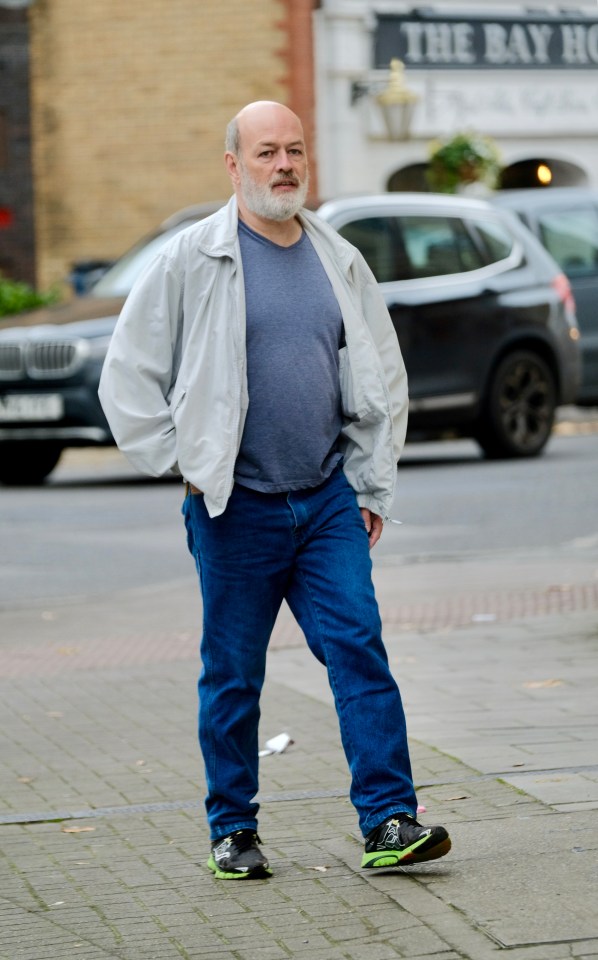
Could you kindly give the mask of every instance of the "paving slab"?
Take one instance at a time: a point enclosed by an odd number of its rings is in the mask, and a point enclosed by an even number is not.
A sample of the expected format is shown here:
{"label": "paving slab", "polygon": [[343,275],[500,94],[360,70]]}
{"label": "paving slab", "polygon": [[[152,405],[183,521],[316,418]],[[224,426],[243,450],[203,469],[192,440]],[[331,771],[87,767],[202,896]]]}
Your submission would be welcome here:
{"label": "paving slab", "polygon": [[594,896],[598,855],[598,845],[593,828],[593,814],[588,813],[571,815],[555,814],[541,818],[511,818],[507,821],[487,821],[483,823],[470,823],[457,855],[454,859],[449,884],[445,875],[423,879],[431,892],[462,913],[504,947],[565,943],[598,938],[598,913]]}

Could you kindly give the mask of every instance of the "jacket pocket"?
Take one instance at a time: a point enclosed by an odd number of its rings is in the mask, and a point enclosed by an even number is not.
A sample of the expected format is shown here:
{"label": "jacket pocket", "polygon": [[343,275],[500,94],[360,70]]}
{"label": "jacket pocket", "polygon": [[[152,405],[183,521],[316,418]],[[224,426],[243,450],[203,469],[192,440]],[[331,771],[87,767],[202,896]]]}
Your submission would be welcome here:
{"label": "jacket pocket", "polygon": [[341,405],[343,416],[350,421],[357,422],[363,419],[369,413],[369,405],[366,401],[363,389],[360,390],[357,386],[349,360],[348,347],[344,346],[339,351],[339,377],[341,396]]}
{"label": "jacket pocket", "polygon": [[186,388],[181,388],[180,391],[174,391],[170,405],[170,412],[172,420],[176,423],[177,416],[185,400],[187,393]]}
{"label": "jacket pocket", "polygon": [[354,421],[359,419],[359,415],[356,409],[356,405],[353,387],[353,379],[349,362],[347,346],[343,346],[339,351],[339,377],[341,397],[341,405],[343,416]]}

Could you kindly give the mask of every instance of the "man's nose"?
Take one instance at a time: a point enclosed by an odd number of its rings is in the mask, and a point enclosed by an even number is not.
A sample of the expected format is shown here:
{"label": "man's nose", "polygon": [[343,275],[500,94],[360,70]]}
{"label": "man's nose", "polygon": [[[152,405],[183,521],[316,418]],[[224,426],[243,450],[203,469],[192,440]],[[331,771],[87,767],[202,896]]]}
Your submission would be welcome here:
{"label": "man's nose", "polygon": [[284,171],[288,171],[292,169],[292,161],[289,155],[286,150],[280,150],[277,159],[277,168]]}

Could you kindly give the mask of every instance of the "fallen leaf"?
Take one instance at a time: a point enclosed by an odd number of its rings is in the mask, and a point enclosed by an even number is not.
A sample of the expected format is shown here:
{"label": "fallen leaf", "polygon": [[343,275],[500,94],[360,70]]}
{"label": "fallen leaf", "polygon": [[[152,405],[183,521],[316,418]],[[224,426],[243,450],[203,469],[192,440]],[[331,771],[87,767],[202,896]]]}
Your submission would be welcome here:
{"label": "fallen leaf", "polygon": [[76,834],[86,832],[94,832],[96,828],[92,826],[73,826],[63,825],[60,831],[69,834]]}
{"label": "fallen leaf", "polygon": [[312,868],[312,869],[319,872],[326,872],[329,868],[326,866],[316,866]]}
{"label": "fallen leaf", "polygon": [[543,680],[529,681],[523,684],[524,688],[532,689],[547,688],[559,686],[563,684],[563,680],[553,679],[547,679]]}
{"label": "fallen leaf", "polygon": [[511,765],[514,767],[521,767],[525,766],[525,763],[516,763]]}
{"label": "fallen leaf", "polygon": [[144,766],[146,762],[145,760],[138,760],[135,765],[138,766]]}
{"label": "fallen leaf", "polygon": [[21,783],[29,783],[33,782],[33,777],[21,776],[17,777],[17,781]]}
{"label": "fallen leaf", "polygon": [[471,798],[467,795],[458,795],[460,796],[456,796],[448,798],[448,801],[455,801],[469,799]]}

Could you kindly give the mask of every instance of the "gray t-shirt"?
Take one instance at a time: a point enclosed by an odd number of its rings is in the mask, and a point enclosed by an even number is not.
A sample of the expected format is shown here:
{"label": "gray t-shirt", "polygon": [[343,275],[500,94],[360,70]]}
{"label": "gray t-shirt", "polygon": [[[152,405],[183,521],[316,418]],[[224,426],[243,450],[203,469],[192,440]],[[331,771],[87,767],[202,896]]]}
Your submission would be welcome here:
{"label": "gray t-shirt", "polygon": [[237,483],[262,492],[280,492],[317,486],[327,478],[341,458],[337,447],[342,421],[341,417],[338,350],[343,336],[342,314],[327,275],[306,232],[293,246],[283,247],[256,233],[239,220],[239,235],[245,286],[247,331],[246,336],[249,406],[234,476]]}

